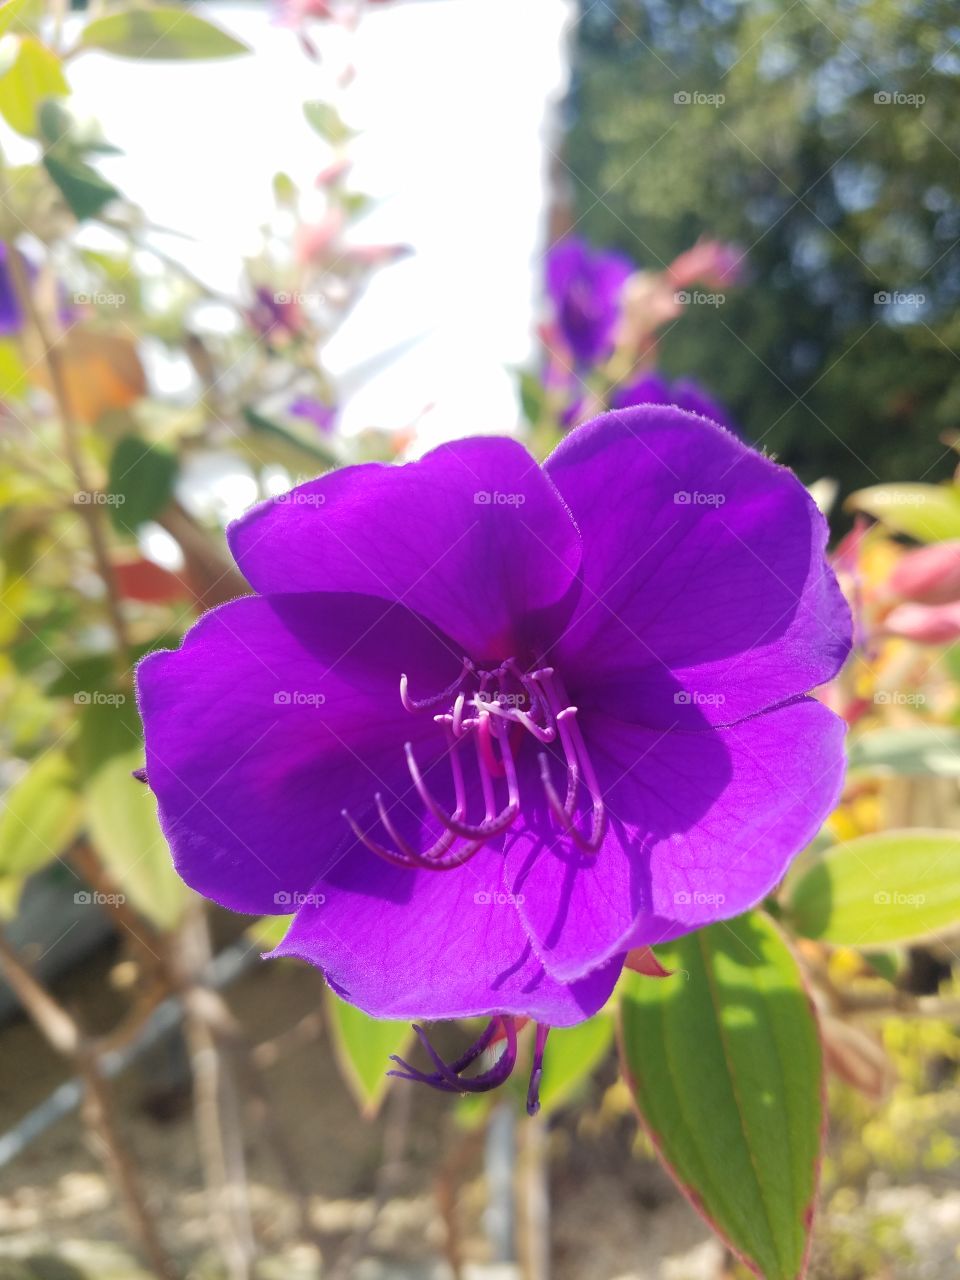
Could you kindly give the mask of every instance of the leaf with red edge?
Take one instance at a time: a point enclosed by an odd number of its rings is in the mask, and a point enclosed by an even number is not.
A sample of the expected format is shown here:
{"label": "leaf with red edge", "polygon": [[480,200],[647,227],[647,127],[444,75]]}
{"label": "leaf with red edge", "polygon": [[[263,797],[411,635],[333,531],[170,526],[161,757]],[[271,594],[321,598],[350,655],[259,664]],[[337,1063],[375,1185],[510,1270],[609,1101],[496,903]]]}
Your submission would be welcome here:
{"label": "leaf with red edge", "polygon": [[622,1068],[644,1123],[664,1164],[692,1204],[747,1265],[766,1280],[795,1280],[804,1274],[818,1178],[823,1119],[821,1046],[815,1018],[794,957],[769,917],[757,912],[703,929],[658,948],[665,964],[676,971],[672,978],[657,981],[631,972],[624,975],[620,1007]]}

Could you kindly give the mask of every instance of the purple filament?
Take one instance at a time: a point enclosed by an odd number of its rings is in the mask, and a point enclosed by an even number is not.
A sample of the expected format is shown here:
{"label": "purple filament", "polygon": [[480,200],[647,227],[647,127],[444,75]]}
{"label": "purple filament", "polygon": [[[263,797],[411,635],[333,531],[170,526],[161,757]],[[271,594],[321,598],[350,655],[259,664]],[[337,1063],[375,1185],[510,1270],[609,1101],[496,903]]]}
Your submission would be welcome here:
{"label": "purple filament", "polygon": [[[566,790],[562,800],[552,780],[549,756],[542,751],[539,756],[541,780],[547,804],[559,826],[583,852],[597,853],[606,831],[606,812],[599,783],[577,720],[577,707],[568,704],[562,684],[552,667],[544,667],[524,673],[512,657],[493,670],[480,670],[465,656],[460,673],[451,685],[436,695],[417,700],[409,696],[407,675],[401,676],[400,695],[404,709],[414,714],[446,704],[451,710],[432,716],[446,737],[454,794],[454,808],[448,812],[430,790],[409,742],[404,747],[407,766],[414,788],[427,811],[442,829],[428,849],[420,851],[402,836],[378,792],[374,797],[378,820],[393,846],[385,845],[359,826],[345,809],[343,814],[357,838],[375,854],[395,866],[413,869],[448,870],[461,866],[493,838],[508,830],[522,809],[512,734],[529,735],[541,746],[557,742],[566,768]],[[481,820],[472,820],[468,813],[468,791],[460,748],[471,737],[475,748],[476,774],[484,811]],[[583,832],[577,822],[577,801],[582,788],[591,802],[590,831]],[[463,688],[469,680],[472,692]]]}

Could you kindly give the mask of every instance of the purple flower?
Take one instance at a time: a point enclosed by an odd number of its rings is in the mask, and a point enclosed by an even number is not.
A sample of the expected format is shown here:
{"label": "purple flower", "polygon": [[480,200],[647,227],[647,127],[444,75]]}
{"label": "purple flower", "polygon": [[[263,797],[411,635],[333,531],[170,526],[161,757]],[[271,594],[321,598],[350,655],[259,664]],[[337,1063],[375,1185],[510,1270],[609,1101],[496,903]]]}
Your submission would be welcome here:
{"label": "purple flower", "polygon": [[[538,1054],[547,1026],[577,1024],[604,1005],[629,951],[743,912],[770,891],[834,805],[842,778],[842,723],[807,691],[834,676],[850,647],[850,614],[824,557],[826,525],[797,478],[708,422],[674,408],[647,406],[604,415],[570,434],[542,467],[514,440],[487,437],[450,443],[403,467],[371,463],[331,472],[253,510],[229,528],[231,552],[256,593],[212,610],[191,629],[179,651],[151,654],[138,668],[148,776],[180,875],[200,893],[236,911],[297,914],[275,955],[298,956],[320,967],[338,994],[376,1017],[435,1019],[490,1015],[488,1031],[459,1061],[401,1073],[452,1090],[492,1087],[513,1064],[518,1016],[539,1022]],[[499,1032],[506,1042],[499,1061],[472,1081],[464,1076]]]}
{"label": "purple flower", "polygon": [[641,375],[633,382],[614,391],[610,401],[611,409],[621,409],[644,404],[674,405],[689,412],[705,417],[732,431],[738,431],[725,408],[711,397],[700,385],[691,379],[681,379],[671,384],[658,373],[649,372]]}
{"label": "purple flower", "polygon": [[552,301],[560,332],[578,364],[591,365],[603,360],[610,354],[619,313],[620,295],[624,284],[633,271],[633,264],[622,254],[592,249],[582,238],[571,235],[561,240],[551,248],[547,256],[546,275],[548,293]]}
{"label": "purple flower", "polygon": [[284,292],[275,292],[265,286],[257,286],[254,290],[254,301],[247,313],[249,324],[265,339],[285,338],[298,334],[303,329],[303,314],[295,295]]}
{"label": "purple flower", "polygon": [[302,395],[294,399],[288,407],[288,411],[293,415],[308,421],[321,432],[328,435],[333,431],[336,422],[337,410],[335,406],[328,405],[314,397]]}
{"label": "purple flower", "polygon": [[0,337],[9,337],[18,333],[24,324],[22,310],[8,263],[8,251],[6,243],[0,242]]}

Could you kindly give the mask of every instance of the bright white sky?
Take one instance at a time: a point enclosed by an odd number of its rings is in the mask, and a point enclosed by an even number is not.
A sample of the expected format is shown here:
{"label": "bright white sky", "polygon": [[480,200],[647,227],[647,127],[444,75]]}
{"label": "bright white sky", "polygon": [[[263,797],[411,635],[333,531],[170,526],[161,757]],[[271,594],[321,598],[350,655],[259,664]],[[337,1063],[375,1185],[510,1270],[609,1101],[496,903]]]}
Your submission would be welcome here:
{"label": "bright white sky", "polygon": [[[354,184],[380,201],[358,230],[357,240],[407,242],[415,255],[382,271],[326,355],[346,399],[344,428],[404,426],[433,404],[421,428],[421,448],[466,433],[513,430],[518,416],[514,379],[507,369],[528,359],[542,272],[548,129],[553,108],[566,88],[565,28],[572,15],[574,0],[404,0],[370,9],[356,37],[357,78],[341,105],[346,119],[364,132],[355,145]],[[134,62],[86,53],[71,68],[75,107],[97,116],[108,139],[126,153],[100,166],[155,222],[193,235],[195,244],[170,239],[164,244],[209,283],[228,293],[236,289],[239,259],[257,248],[256,228],[272,213],[271,176],[282,169],[307,191],[324,160],[323,145],[303,120],[302,102],[327,96],[323,70],[304,56],[293,33],[275,24],[266,6],[226,3],[208,7],[209,16],[256,48],[254,57],[191,64]],[[401,353],[364,386],[351,371],[392,348]],[[328,26],[316,28],[320,42],[342,34]]]}

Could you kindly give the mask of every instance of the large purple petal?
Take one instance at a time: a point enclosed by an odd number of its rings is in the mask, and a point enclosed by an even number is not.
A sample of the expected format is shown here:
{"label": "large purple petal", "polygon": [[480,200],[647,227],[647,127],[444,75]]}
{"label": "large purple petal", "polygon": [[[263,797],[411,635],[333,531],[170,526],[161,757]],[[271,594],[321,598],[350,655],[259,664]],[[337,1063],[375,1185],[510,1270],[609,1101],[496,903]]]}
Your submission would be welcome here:
{"label": "large purple petal", "polygon": [[483,850],[464,866],[448,872],[393,869],[356,844],[343,853],[313,887],[311,901],[302,907],[274,955],[299,957],[321,968],[333,987],[349,1002],[375,1017],[440,1019],[495,1013],[525,1015],[555,1026],[571,1025],[594,1014],[608,998],[621,968],[622,956],[569,985],[552,979],[540,965],[505,887],[503,855],[493,850]]}
{"label": "large purple petal", "polygon": [[410,739],[425,764],[444,745],[429,715],[410,715],[401,707],[399,673],[407,672],[413,697],[430,696],[455,679],[460,665],[452,643],[408,610],[370,597],[333,594],[241,599],[210,612],[190,630],[180,651],[153,653],[138,668],[138,696],[145,729],[148,780],[158,799],[161,822],[180,875],[199,892],[237,911],[290,913],[296,895],[308,891],[333,851],[353,839],[340,810],[347,807],[360,818],[371,809],[374,792],[382,791],[390,803],[419,821],[402,747]]}
{"label": "large purple petal", "polygon": [[448,444],[405,466],[365,464],[330,473],[257,508],[229,527],[230,548],[244,574],[257,592],[354,591],[398,601],[434,622],[476,659],[501,659],[518,652],[546,615],[557,609],[563,618],[581,560],[578,533],[552,484],[519,442],[490,436]]}
{"label": "large purple petal", "polygon": [[575,615],[556,652],[572,700],[646,725],[696,727],[704,721],[727,724],[807,691],[833,677],[850,647],[850,613],[824,555],[827,525],[796,477],[708,422],[672,407],[645,406],[606,414],[567,437],[545,464],[581,528],[584,545],[584,588]]}
{"label": "large purple petal", "polygon": [[716,920],[729,918],[755,905],[781,878],[792,856],[813,838],[838,797],[843,775],[843,723],[816,700],[802,699],[727,728],[700,732],[661,732],[597,716],[584,724],[593,760],[604,786],[610,819],[606,838],[596,855],[585,855],[558,843],[540,814],[524,809],[524,827],[507,839],[508,879],[537,954],[555,977],[569,981],[629,947],[660,942]]}

